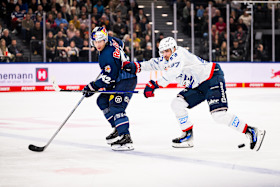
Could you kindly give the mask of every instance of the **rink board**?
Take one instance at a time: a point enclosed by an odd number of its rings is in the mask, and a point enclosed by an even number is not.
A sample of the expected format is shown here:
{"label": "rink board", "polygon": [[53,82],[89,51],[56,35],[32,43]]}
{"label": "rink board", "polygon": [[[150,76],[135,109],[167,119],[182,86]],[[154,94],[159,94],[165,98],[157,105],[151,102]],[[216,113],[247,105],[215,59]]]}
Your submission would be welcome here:
{"label": "rink board", "polygon": [[[55,78],[56,82],[65,89],[82,89],[87,84],[98,76],[100,72],[100,66],[96,63],[71,63],[67,64],[61,63],[27,63],[19,63],[15,64],[0,64],[0,92],[36,91],[53,91],[52,84],[52,79]],[[220,63],[225,75],[227,87],[280,87],[280,63],[235,63]],[[138,76],[138,83],[137,88],[139,89],[144,88],[145,84],[151,79],[156,79],[161,76],[161,72],[141,72]],[[172,83],[167,88],[180,88],[181,86],[176,83]]]}

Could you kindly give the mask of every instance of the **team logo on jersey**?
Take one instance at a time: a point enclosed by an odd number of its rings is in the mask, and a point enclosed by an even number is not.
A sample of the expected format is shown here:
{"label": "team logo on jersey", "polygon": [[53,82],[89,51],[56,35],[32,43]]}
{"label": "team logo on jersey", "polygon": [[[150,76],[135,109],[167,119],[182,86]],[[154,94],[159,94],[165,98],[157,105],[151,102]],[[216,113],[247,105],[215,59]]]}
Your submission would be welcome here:
{"label": "team logo on jersey", "polygon": [[106,67],[104,68],[105,72],[110,73],[111,72],[111,68],[110,65],[106,65],[108,66],[104,66]]}
{"label": "team logo on jersey", "polygon": [[113,57],[116,58],[120,59],[120,52],[119,48],[116,48],[114,52],[113,53]]}
{"label": "team logo on jersey", "polygon": [[240,119],[239,121],[238,117],[235,117],[232,123],[232,126],[237,127],[238,127],[239,123],[240,123]]}
{"label": "team logo on jersey", "polygon": [[117,96],[116,98],[115,96],[115,102],[117,103],[121,103],[122,101],[122,97],[121,96]]}
{"label": "team logo on jersey", "polygon": [[124,102],[129,103],[130,100],[129,97],[126,96],[124,99]]}

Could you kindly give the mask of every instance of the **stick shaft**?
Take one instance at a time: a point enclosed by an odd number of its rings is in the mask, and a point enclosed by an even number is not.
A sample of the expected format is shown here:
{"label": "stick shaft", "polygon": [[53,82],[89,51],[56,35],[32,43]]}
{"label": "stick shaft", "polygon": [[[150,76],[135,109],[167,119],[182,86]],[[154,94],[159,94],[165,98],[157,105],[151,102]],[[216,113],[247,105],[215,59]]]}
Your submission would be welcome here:
{"label": "stick shaft", "polygon": [[53,135],[51,138],[44,147],[45,150],[52,141],[58,133],[66,123],[71,116],[83,100],[85,98],[84,94],[82,97],[74,108],[64,121],[61,125]]}

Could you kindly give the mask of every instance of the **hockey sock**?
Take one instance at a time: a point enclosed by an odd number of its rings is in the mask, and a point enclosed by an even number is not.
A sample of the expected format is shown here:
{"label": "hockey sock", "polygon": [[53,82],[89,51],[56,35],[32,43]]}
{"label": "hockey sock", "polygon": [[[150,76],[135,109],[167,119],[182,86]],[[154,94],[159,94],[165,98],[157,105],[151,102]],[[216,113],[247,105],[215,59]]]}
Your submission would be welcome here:
{"label": "hockey sock", "polygon": [[105,116],[105,117],[111,125],[113,129],[115,126],[114,115],[110,112],[109,108],[107,108],[103,110],[103,112]]}
{"label": "hockey sock", "polygon": [[127,117],[125,112],[121,112],[123,113],[119,113],[114,115],[114,119],[115,127],[116,127],[120,137],[122,135],[125,134],[129,134],[129,122],[128,117]]}

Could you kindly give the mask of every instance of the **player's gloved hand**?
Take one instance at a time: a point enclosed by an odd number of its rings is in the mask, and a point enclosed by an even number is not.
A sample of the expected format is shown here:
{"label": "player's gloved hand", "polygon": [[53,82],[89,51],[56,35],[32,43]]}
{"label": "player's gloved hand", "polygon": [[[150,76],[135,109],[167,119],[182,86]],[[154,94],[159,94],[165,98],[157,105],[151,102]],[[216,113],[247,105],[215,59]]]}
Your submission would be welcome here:
{"label": "player's gloved hand", "polygon": [[152,80],[150,80],[148,84],[146,86],[144,90],[144,95],[146,98],[150,97],[154,97],[154,90],[158,88],[159,88],[159,87],[156,82],[155,82]]}
{"label": "player's gloved hand", "polygon": [[[95,82],[93,81],[91,82],[87,85],[84,87],[83,91],[87,91],[85,92],[83,92],[83,94],[85,97],[89,97],[93,95],[95,91],[99,90],[98,89],[95,85]],[[91,92],[86,92],[89,91]]]}
{"label": "player's gloved hand", "polygon": [[124,63],[123,61],[122,68],[122,69],[126,71],[127,72],[134,74],[139,73],[141,71],[141,67],[140,63],[136,62],[132,62],[126,61]]}

